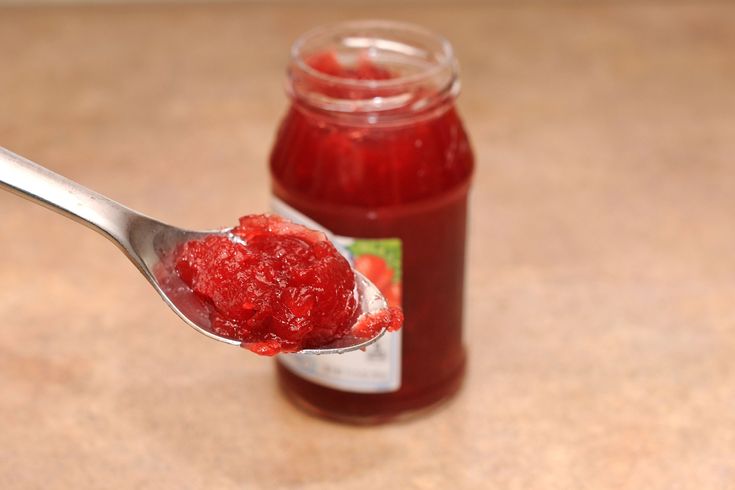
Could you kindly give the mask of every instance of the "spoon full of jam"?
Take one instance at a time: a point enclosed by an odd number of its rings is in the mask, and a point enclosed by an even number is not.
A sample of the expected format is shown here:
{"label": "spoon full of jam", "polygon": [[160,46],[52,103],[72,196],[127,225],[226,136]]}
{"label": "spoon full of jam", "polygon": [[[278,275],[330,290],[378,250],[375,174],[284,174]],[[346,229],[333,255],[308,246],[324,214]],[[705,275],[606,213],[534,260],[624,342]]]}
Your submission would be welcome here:
{"label": "spoon full of jam", "polygon": [[136,212],[104,196],[5,149],[0,146],[0,187],[39,204],[87,226],[108,238],[128,257],[173,311],[190,326],[208,337],[234,345],[239,345],[261,355],[273,355],[279,353],[336,354],[363,349],[377,340],[387,331],[400,328],[403,318],[400,308],[389,308],[381,292],[364,276],[351,268],[348,262],[322,232],[308,229],[277,216],[251,215],[242,217],[238,226],[212,231],[190,231],[163,223]]}

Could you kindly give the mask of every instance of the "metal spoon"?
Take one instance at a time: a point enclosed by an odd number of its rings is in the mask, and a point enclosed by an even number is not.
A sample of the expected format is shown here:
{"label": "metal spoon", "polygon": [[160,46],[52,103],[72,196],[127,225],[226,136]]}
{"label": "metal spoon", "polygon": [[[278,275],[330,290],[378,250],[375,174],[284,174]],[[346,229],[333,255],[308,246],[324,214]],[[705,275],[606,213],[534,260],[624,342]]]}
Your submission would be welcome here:
{"label": "metal spoon", "polygon": [[[230,229],[207,231],[189,231],[165,224],[136,212],[108,198],[5,149],[0,146],[0,187],[48,208],[95,230],[113,242],[132,262],[150,283],[170,308],[189,325],[206,336],[233,345],[240,345],[241,341],[218,335],[212,331],[208,312],[200,299],[181,281],[164,260],[179,244],[214,234],[230,236]],[[386,301],[378,289],[360,273],[355,270],[357,294],[362,314],[377,312],[387,307]],[[385,329],[370,340],[348,336],[322,348],[300,350],[304,354],[336,354],[361,349],[373,343],[385,333]]]}

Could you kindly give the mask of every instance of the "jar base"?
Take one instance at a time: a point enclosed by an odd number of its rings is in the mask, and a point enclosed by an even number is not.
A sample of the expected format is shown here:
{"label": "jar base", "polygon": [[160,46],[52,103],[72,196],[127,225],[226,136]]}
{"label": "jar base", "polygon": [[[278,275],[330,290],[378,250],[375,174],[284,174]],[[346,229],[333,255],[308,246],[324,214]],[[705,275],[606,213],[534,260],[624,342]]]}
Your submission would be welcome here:
{"label": "jar base", "polygon": [[466,362],[463,362],[459,368],[447,379],[440,385],[417,397],[405,401],[403,408],[386,413],[381,413],[373,415],[351,414],[335,411],[319,405],[311,401],[297,390],[292,388],[289,384],[289,377],[296,376],[281,365],[277,363],[279,389],[292,404],[309,415],[335,422],[352,425],[360,425],[365,426],[408,421],[418,418],[433,412],[451,401],[460,390],[463,384],[466,368]]}

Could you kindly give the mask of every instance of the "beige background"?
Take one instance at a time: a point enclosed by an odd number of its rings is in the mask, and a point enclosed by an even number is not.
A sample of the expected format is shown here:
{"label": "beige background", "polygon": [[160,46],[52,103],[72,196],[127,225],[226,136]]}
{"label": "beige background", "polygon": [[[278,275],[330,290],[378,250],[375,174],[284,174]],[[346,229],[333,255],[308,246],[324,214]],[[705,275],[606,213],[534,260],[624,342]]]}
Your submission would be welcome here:
{"label": "beige background", "polygon": [[[542,3],[547,0],[328,0],[324,1],[308,0],[0,0],[0,5],[22,6],[27,5],[42,5],[46,6],[55,5],[123,5],[127,4],[138,5],[171,5],[182,4],[186,5],[197,4],[238,4],[272,6],[305,5],[318,7],[327,5],[332,7],[382,5],[412,5],[417,6],[458,5],[508,4],[523,2],[529,4]],[[597,2],[618,1],[616,0],[590,0]],[[673,1],[687,1],[685,0],[669,0]]]}
{"label": "beige background", "polygon": [[735,8],[731,2],[591,5],[548,2],[545,6],[367,7],[214,5],[0,9],[0,143],[140,210],[170,222],[196,228],[230,224],[241,213],[265,210],[268,196],[266,162],[273,133],[286,104],[281,82],[289,44],[299,33],[319,23],[347,18],[384,17],[415,21],[447,35],[455,44],[463,68],[464,92],[459,102],[478,156],[471,223],[466,329],[472,357],[464,391],[450,404],[416,421],[374,428],[355,428],[312,419],[287,404],[274,387],[271,362],[203,338],[178,321],[113,246],[85,228],[8,194],[0,192],[0,386],[0,489],[376,489],[735,489],[735,62]]}
{"label": "beige background", "polygon": [[[446,6],[462,7],[469,6],[484,6],[507,7],[529,6],[542,7],[557,4],[561,0],[324,0],[320,1],[316,0],[0,0],[0,5],[25,6],[45,5],[43,6],[61,5],[154,5],[241,4],[256,6],[276,6],[280,7],[305,5],[313,9],[353,7],[362,8],[370,6],[414,6],[418,9],[428,6],[432,8]],[[690,0],[572,0],[572,2],[566,1],[560,3],[568,3],[610,5],[631,3],[661,5],[661,6],[692,3]],[[725,3],[730,0],[710,0],[708,1]]]}

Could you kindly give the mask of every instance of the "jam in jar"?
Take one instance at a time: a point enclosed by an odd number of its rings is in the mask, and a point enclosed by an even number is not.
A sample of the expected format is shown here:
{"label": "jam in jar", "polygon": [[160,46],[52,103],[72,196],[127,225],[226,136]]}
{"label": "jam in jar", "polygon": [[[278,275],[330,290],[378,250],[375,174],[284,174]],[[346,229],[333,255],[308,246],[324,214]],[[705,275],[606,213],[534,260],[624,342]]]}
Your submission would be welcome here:
{"label": "jam in jar", "polygon": [[451,397],[460,386],[467,360],[462,336],[467,198],[473,170],[473,157],[466,133],[453,103],[459,88],[456,61],[448,41],[419,27],[393,22],[368,21],[338,24],[317,29],[302,36],[292,47],[287,83],[291,104],[278,132],[271,156],[273,211],[328,233],[346,257],[380,288],[390,303],[403,306],[405,322],[402,330],[388,334],[368,350],[338,356],[300,357],[297,353],[279,356],[277,366],[279,382],[286,394],[301,407],[330,418],[357,423],[375,423],[406,415]]}

